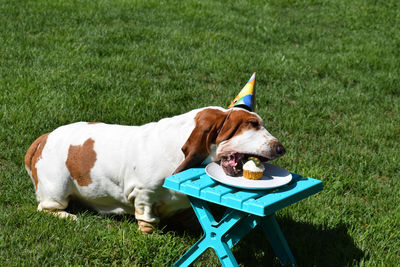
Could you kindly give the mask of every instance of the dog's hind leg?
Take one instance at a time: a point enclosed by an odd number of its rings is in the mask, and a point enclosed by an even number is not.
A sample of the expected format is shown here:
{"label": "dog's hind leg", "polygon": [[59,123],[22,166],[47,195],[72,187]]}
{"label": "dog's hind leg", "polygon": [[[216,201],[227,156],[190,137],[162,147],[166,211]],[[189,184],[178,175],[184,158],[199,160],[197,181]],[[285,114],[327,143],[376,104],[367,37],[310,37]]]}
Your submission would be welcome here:
{"label": "dog's hind leg", "polygon": [[[70,214],[64,210],[68,207],[70,192],[69,187],[67,182],[64,183],[60,182],[68,179],[60,179],[60,181],[56,183],[49,182],[56,179],[49,179],[50,175],[46,175],[45,176],[43,172],[41,178],[40,176],[40,181],[44,181],[43,183],[39,183],[36,193],[36,196],[39,203],[38,206],[38,211],[42,211],[53,215],[60,218],[70,218],[74,220],[77,219],[76,215]],[[55,177],[59,177],[60,176],[52,175]]]}
{"label": "dog's hind leg", "polygon": [[44,158],[38,163],[37,172],[38,183],[36,189],[36,198],[39,203],[38,206],[38,210],[48,213],[60,218],[69,218],[76,220],[76,216],[65,211],[68,206],[70,197],[73,193],[73,188],[70,181],[68,172],[64,166],[61,167],[57,164],[53,164]]}
{"label": "dog's hind leg", "polygon": [[73,214],[69,213],[64,210],[68,207],[68,202],[60,201],[48,200],[44,200],[46,201],[41,201],[38,206],[38,210],[41,211],[52,214],[56,217],[61,218],[69,218],[73,220],[77,220],[77,216]]}
{"label": "dog's hind leg", "polygon": [[24,161],[25,167],[34,184],[36,193],[36,198],[39,203],[38,210],[46,212],[62,218],[71,218],[76,220],[76,216],[65,211],[68,205],[68,198],[71,193],[71,184],[69,178],[70,174],[65,165],[65,158],[63,158],[64,153],[59,153],[63,149],[52,149],[50,145],[50,150],[47,145],[51,138],[51,134],[45,134],[34,141],[34,142],[29,148],[25,156]]}

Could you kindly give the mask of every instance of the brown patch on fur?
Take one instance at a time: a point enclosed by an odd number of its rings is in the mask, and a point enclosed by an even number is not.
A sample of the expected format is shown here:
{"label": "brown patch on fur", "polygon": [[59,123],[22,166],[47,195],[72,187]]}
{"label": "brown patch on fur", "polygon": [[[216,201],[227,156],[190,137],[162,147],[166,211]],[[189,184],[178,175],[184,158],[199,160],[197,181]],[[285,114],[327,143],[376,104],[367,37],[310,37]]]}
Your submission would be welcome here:
{"label": "brown patch on fur", "polygon": [[34,141],[28,149],[24,159],[24,163],[27,169],[31,170],[31,175],[34,182],[35,188],[37,191],[38,181],[36,164],[42,157],[42,152],[46,144],[49,133],[48,133],[41,136]]}
{"label": "brown patch on fur", "polygon": [[94,149],[94,139],[89,138],[81,145],[74,146],[70,145],[68,152],[68,157],[66,161],[66,165],[73,179],[75,179],[80,186],[87,186],[92,183],[92,179],[90,175],[90,172],[94,165],[97,159],[97,155]]}
{"label": "brown patch on fur", "polygon": [[195,116],[195,127],[188,139],[182,148],[182,150],[185,155],[185,159],[175,171],[174,173],[177,173],[200,164],[204,161],[205,158],[209,155],[211,144],[217,144],[234,136],[242,134],[243,132],[252,128],[259,129],[261,126],[261,121],[257,116],[245,110],[238,109],[230,110],[226,112],[216,109],[209,108],[201,111]]}
{"label": "brown patch on fur", "polygon": [[91,125],[92,124],[99,124],[101,122],[87,122],[87,124]]}
{"label": "brown patch on fur", "polygon": [[182,148],[182,151],[185,155],[185,159],[177,168],[174,173],[177,173],[202,163],[201,162],[209,155],[210,151],[210,145],[214,142],[219,130],[223,123],[226,117],[226,113],[220,110],[216,109],[204,109],[197,114],[194,119],[195,121],[195,127],[191,134]]}

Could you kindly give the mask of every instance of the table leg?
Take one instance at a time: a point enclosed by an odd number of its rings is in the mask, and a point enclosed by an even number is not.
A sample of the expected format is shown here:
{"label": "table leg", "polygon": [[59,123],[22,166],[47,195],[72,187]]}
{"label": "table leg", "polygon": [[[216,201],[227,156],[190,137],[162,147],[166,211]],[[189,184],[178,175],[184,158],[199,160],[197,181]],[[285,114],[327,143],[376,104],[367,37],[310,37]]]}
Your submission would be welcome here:
{"label": "table leg", "polygon": [[205,238],[205,234],[204,234],[201,239],[196,242],[180,259],[173,264],[173,266],[185,267],[188,266],[197,259],[200,255],[204,253],[207,248],[209,248],[205,241],[204,243]]}
{"label": "table leg", "polygon": [[283,234],[281,231],[279,226],[273,214],[267,216],[263,219],[261,224],[266,235],[276,255],[279,259],[283,265],[296,265],[296,262],[294,258]]}
{"label": "table leg", "polygon": [[230,230],[224,238],[224,239],[231,249],[234,246],[253,229],[259,224],[262,219],[263,218],[255,215],[248,215],[243,219]]}
{"label": "table leg", "polygon": [[232,252],[231,251],[229,246],[224,242],[215,242],[212,246],[221,262],[223,267],[238,267],[238,264]]}
{"label": "table leg", "polygon": [[204,233],[201,239],[184,254],[173,266],[188,266],[203,253],[208,248],[213,248],[215,251],[223,266],[239,266],[230,249],[230,245],[225,240],[226,233],[240,221],[248,215],[243,212],[231,209],[228,209],[222,219],[218,222],[216,222],[210,211],[210,209],[206,201],[205,201],[191,197],[189,197],[191,204],[198,219],[203,229]]}

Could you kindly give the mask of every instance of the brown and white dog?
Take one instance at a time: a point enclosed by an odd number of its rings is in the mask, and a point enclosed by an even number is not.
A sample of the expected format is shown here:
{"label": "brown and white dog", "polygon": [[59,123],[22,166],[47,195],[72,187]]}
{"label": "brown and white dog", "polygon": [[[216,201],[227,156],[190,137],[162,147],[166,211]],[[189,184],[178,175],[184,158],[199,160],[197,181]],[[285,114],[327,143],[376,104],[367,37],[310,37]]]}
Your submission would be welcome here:
{"label": "brown and white dog", "polygon": [[25,157],[25,166],[35,186],[38,210],[52,213],[60,217],[70,217],[76,219],[76,216],[65,211],[71,198],[77,199],[87,204],[102,214],[134,214],[143,232],[151,232],[153,226],[161,219],[170,217],[178,211],[190,207],[187,197],[174,191],[162,187],[165,178],[171,175],[200,164],[215,161],[228,162],[224,165],[236,165],[235,160],[246,154],[259,156],[263,161],[271,160],[284,154],[285,150],[279,141],[265,129],[262,119],[255,113],[239,108],[235,108],[227,110],[219,107],[208,107],[194,110],[184,114],[139,126],[127,126],[80,122],[60,127],[52,132],[40,136],[29,148]]}

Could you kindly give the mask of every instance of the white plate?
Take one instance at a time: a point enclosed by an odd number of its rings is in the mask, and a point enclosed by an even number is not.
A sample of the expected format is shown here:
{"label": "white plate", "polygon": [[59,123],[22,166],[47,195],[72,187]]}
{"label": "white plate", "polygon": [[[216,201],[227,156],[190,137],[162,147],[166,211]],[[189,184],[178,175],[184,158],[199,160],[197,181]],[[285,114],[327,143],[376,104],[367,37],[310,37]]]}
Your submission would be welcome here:
{"label": "white plate", "polygon": [[213,179],[219,182],[235,187],[247,189],[256,189],[254,190],[263,189],[270,189],[279,187],[289,183],[292,179],[292,176],[290,172],[282,168],[272,164],[264,163],[265,169],[263,176],[260,180],[253,180],[247,179],[242,176],[234,177],[225,174],[225,173],[220,165],[214,162],[207,165],[205,169],[206,173]]}

